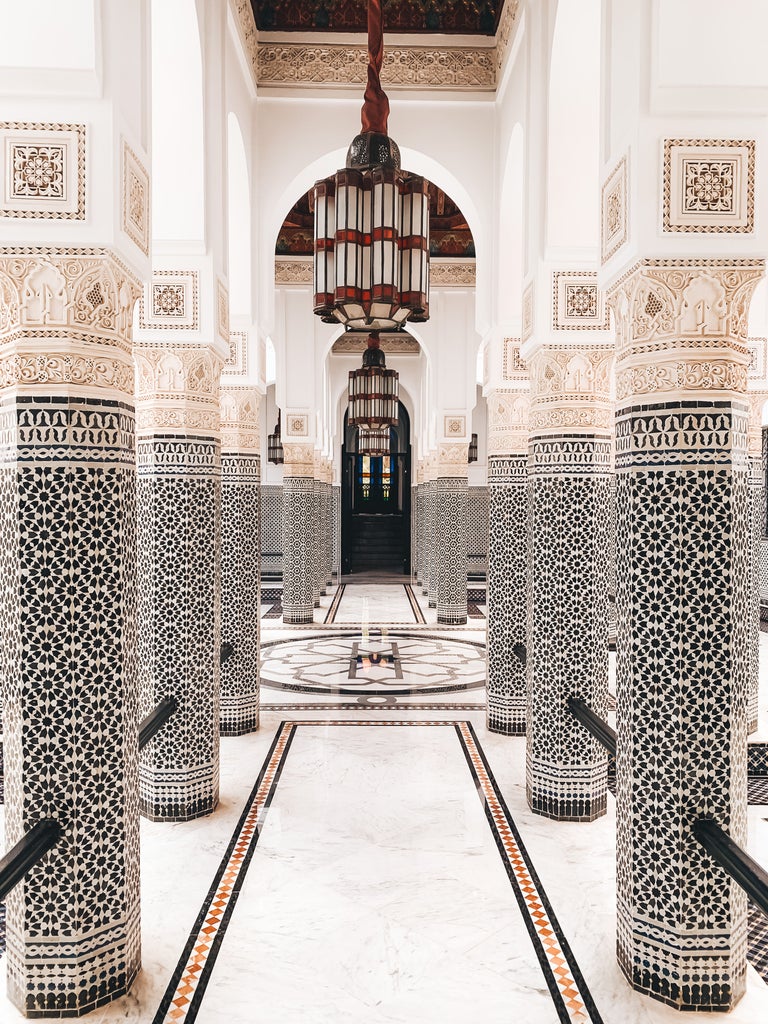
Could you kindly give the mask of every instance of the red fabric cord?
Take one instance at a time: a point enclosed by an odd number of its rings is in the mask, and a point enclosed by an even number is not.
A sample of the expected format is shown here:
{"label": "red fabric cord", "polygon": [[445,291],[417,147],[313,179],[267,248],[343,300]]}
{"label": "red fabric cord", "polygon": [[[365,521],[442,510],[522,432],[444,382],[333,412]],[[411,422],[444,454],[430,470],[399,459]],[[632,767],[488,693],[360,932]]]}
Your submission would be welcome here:
{"label": "red fabric cord", "polygon": [[380,75],[383,58],[383,23],[381,7],[381,0],[368,0],[368,59],[367,82],[361,116],[362,124],[362,132],[374,132],[386,135],[389,111],[389,100],[381,88]]}

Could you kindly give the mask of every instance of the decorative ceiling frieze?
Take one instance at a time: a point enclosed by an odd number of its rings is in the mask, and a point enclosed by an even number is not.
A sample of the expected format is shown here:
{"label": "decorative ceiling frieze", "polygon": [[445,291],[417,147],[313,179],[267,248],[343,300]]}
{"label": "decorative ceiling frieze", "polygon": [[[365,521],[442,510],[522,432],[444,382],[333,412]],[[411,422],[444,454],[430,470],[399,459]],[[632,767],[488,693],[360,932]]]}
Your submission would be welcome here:
{"label": "decorative ceiling frieze", "polygon": [[[365,45],[336,44],[325,35],[314,41],[310,38],[277,40],[259,35],[250,0],[231,0],[235,17],[256,84],[260,87],[330,87],[359,86],[367,80],[367,51]],[[496,39],[494,45],[446,46],[413,45],[399,41],[398,45],[385,47],[381,82],[391,88],[419,88],[493,92],[510,43],[520,0],[506,0],[502,8],[495,37],[487,36],[478,38]],[[417,38],[422,40],[429,31],[421,31]]]}

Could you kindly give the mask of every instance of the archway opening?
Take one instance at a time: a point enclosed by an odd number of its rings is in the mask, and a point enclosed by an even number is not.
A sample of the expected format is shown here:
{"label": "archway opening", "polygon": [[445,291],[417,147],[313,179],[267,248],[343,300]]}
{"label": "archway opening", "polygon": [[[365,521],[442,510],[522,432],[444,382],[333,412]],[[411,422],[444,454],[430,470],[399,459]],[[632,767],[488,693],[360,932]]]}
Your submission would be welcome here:
{"label": "archway opening", "polygon": [[410,419],[404,404],[399,402],[398,425],[389,428],[389,455],[369,455],[360,451],[358,427],[349,425],[345,412],[341,461],[342,471],[342,574],[403,575],[410,571],[411,463]]}

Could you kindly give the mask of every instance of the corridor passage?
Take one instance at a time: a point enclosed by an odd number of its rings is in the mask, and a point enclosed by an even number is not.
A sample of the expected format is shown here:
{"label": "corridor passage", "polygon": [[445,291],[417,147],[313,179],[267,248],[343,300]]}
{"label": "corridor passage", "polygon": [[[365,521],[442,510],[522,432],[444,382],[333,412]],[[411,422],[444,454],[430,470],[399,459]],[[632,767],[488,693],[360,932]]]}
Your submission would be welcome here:
{"label": "corridor passage", "polygon": [[[142,821],[142,971],[131,994],[89,1015],[94,1024],[169,1024],[195,1021],[199,1024],[481,1024],[669,1024],[680,1019],[676,1012],[629,989],[615,960],[615,806],[611,795],[606,816],[591,823],[556,822],[530,813],[525,796],[525,740],[491,733],[485,727],[483,595],[476,586],[471,599],[476,610],[465,626],[437,628],[420,589],[397,583],[352,583],[328,590],[311,626],[287,627],[269,611],[279,606],[279,587],[264,588],[261,729],[255,734],[222,739],[222,799],[215,814],[182,824]],[[747,994],[727,1019],[734,1024],[768,1021],[768,985],[751,965]],[[750,850],[768,863],[768,805],[750,805]],[[749,958],[768,977],[766,940],[756,922]],[[764,692],[768,674],[768,635],[761,634]],[[24,1019],[6,1002],[3,1024],[17,1024]],[[753,779],[752,799],[767,799]],[[768,722],[761,722],[758,738],[768,739]],[[694,1012],[685,1021],[713,1020]]]}

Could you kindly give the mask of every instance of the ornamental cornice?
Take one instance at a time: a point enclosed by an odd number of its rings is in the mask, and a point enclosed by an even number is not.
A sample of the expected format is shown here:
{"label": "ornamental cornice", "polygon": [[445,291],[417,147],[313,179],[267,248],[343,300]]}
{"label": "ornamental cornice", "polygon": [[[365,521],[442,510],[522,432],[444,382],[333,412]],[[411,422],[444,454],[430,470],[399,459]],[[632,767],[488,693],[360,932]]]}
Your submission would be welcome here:
{"label": "ornamental cornice", "polygon": [[613,347],[609,345],[592,346],[585,348],[544,346],[537,349],[527,361],[530,373],[532,410],[537,410],[547,405],[579,403],[588,406],[610,402],[610,383],[613,355]]}
{"label": "ornamental cornice", "polygon": [[137,370],[137,381],[136,392],[137,402],[149,402],[158,401],[164,403],[179,402],[210,406],[219,414],[219,382],[222,360],[211,347],[199,345],[159,346],[142,344],[134,346],[134,354]]}
{"label": "ornamental cornice", "polygon": [[51,353],[51,345],[43,341],[36,346],[25,339],[0,346],[0,388],[46,386],[71,386],[112,390],[133,401],[134,389],[134,365],[128,353],[109,346],[99,352],[95,345],[61,342],[62,351]]}
{"label": "ornamental cornice", "polygon": [[287,442],[283,439],[284,458],[283,471],[283,477],[291,476],[312,478],[314,470],[314,448],[312,444],[299,444]]}
{"label": "ornamental cornice", "polygon": [[746,365],[751,361],[747,345],[749,304],[755,287],[764,273],[764,261],[752,259],[686,261],[643,259],[633,265],[611,287],[607,295],[616,321],[617,359],[619,363],[631,357],[640,357],[649,361],[658,359],[658,354],[671,349],[710,348],[728,349],[733,359]]}
{"label": "ornamental cornice", "polygon": [[[380,339],[381,350],[387,355],[418,355],[421,351],[421,347],[417,339],[405,332],[401,334],[389,334],[383,333]],[[367,346],[367,335],[361,335],[355,332],[348,332],[339,336],[333,344],[332,349],[333,354],[356,353],[363,353]]]}
{"label": "ornamental cornice", "polygon": [[[435,287],[474,287],[476,283],[476,260],[455,260],[432,258],[430,262],[430,286]],[[314,271],[313,260],[309,258],[279,257],[275,257],[275,274],[274,279],[276,285],[312,285]]]}
{"label": "ornamental cornice", "polygon": [[124,263],[111,250],[98,248],[42,248],[0,248],[0,343],[32,338],[50,338],[54,348],[61,346],[62,339],[88,343],[93,342],[130,352],[132,333],[133,307],[140,294],[140,283]]}
{"label": "ornamental cornice", "polygon": [[292,257],[275,257],[275,284],[312,284],[314,267],[312,258],[307,259]]}
{"label": "ornamental cornice", "polygon": [[[260,39],[249,0],[230,0],[234,16],[255,83],[260,87],[363,85],[367,76],[367,52],[364,46],[351,46],[329,42],[276,42]],[[381,75],[383,84],[388,87],[428,87],[438,89],[494,91],[511,42],[520,0],[506,0],[493,46],[475,47],[434,47],[405,44],[386,47]]]}
{"label": "ornamental cornice", "polygon": [[644,361],[636,365],[621,365],[616,374],[616,398],[620,401],[630,396],[666,394],[671,398],[671,393],[697,391],[723,391],[743,393],[747,386],[747,366],[740,362],[735,362],[730,350],[708,354],[706,359],[701,359],[701,353],[690,353],[689,358],[681,358],[680,349],[659,353],[653,362]]}
{"label": "ornamental cornice", "polygon": [[449,477],[466,477],[468,473],[468,465],[467,461],[468,447],[466,442],[439,443],[434,468],[434,478]]}
{"label": "ornamental cornice", "polygon": [[260,412],[261,394],[254,388],[230,388],[222,387],[219,396],[221,437],[222,449],[231,452],[260,452]]}
{"label": "ornamental cornice", "polygon": [[499,389],[489,392],[486,398],[488,417],[488,426],[487,449],[489,456],[528,452],[528,427],[530,412],[530,396],[527,390],[513,389]]}
{"label": "ornamental cornice", "polygon": [[169,404],[160,402],[152,404],[137,403],[136,418],[137,434],[150,434],[160,431],[183,434],[193,433],[213,437],[219,437],[220,429],[218,408],[208,409],[183,405],[176,402]]}

